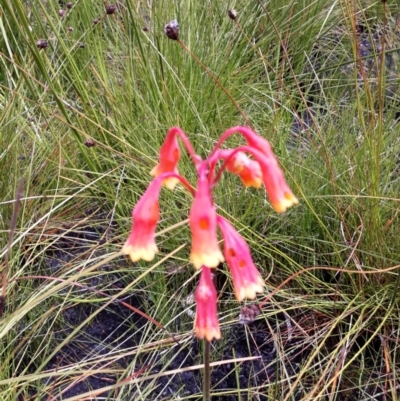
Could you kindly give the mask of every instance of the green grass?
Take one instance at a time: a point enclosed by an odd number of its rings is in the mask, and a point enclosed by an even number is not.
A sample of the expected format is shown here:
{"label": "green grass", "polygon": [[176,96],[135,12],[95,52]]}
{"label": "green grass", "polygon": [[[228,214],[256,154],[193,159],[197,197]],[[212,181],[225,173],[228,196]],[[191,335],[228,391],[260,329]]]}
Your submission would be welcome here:
{"label": "green grass", "polygon": [[[399,127],[395,120],[398,107],[400,36],[398,20],[400,9],[396,1],[376,1],[324,0],[288,2],[276,1],[197,2],[124,2],[114,15],[106,15],[102,1],[77,1],[61,20],[57,1],[0,0],[0,195],[0,251],[4,261],[18,180],[24,180],[24,193],[12,245],[7,286],[7,304],[0,326],[0,387],[3,400],[40,399],[53,399],[61,390],[97,370],[114,378],[103,385],[119,388],[111,399],[150,400],[156,385],[150,369],[131,376],[146,364],[152,365],[162,354],[165,375],[177,380],[171,367],[176,347],[172,334],[190,349],[193,319],[186,311],[194,307],[183,302],[194,290],[198,278],[188,260],[190,237],[187,225],[167,229],[187,218],[191,198],[182,188],[161,194],[162,228],[168,230],[158,238],[161,254],[154,264],[141,262],[134,266],[118,254],[130,230],[130,212],[150,181],[149,171],[156,164],[158,151],[168,129],[177,124],[187,133],[197,152],[205,157],[224,129],[247,122],[271,142],[300,205],[282,216],[274,214],[262,191],[242,189],[236,177],[225,175],[215,193],[216,204],[245,236],[268,287],[257,301],[265,302],[259,321],[271,328],[268,339],[276,348],[276,357],[267,369],[276,371],[273,379],[256,388],[227,390],[218,396],[263,394],[277,400],[366,400],[399,398],[399,274],[400,253],[399,226]],[[96,351],[82,363],[73,362],[58,370],[49,364],[64,345],[77,339],[97,314],[131,294],[141,298],[140,310],[147,316],[139,323],[121,314],[132,330],[127,334],[135,344],[122,349],[107,343],[107,357]],[[223,285],[219,302],[223,341],[214,345],[213,362],[221,362],[227,334],[236,326],[240,307],[228,282]],[[61,260],[54,247],[67,246],[77,231],[97,231],[97,237],[83,250]],[[163,26],[175,17],[180,23],[180,39],[206,67],[207,71],[184,48],[164,35]],[[93,308],[77,327],[70,327],[64,313],[82,303]],[[314,125],[303,133],[291,134],[293,121],[307,110],[314,111]],[[195,175],[188,156],[183,157],[179,169],[192,183]],[[362,39],[375,43],[367,58],[362,55]],[[226,16],[230,7],[238,11],[237,24]],[[385,28],[385,57],[377,50]],[[49,46],[40,50],[35,43],[44,38]],[[129,369],[120,362],[123,357],[129,358]],[[301,359],[295,357],[301,348],[304,353]],[[90,138],[96,146],[84,146]],[[235,136],[229,143],[240,143]]]}

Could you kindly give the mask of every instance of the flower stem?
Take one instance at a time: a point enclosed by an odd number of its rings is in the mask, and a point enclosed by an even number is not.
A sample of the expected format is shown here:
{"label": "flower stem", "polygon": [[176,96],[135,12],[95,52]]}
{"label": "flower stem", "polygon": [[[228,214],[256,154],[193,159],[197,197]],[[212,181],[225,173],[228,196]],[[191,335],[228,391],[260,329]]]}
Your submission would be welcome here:
{"label": "flower stem", "polygon": [[204,340],[204,372],[203,393],[203,401],[211,401],[211,397],[210,392],[211,383],[210,360],[210,342],[206,340]]}
{"label": "flower stem", "polygon": [[258,135],[250,128],[241,126],[236,126],[227,130],[223,133],[214,147],[210,155],[207,160],[210,166],[209,179],[210,185],[215,186],[216,182],[218,182],[222,174],[222,173],[226,166],[226,162],[224,165],[216,179],[214,179],[214,172],[217,161],[219,159],[218,152],[221,146],[226,139],[230,136],[234,134],[238,133],[244,137],[248,141],[253,137]]}
{"label": "flower stem", "polygon": [[208,159],[208,160],[212,160],[215,155],[215,154],[220,148],[224,141],[230,136],[236,133],[242,135],[247,141],[252,138],[250,137],[258,136],[253,130],[247,127],[240,126],[236,126],[227,130],[223,133],[214,147]]}

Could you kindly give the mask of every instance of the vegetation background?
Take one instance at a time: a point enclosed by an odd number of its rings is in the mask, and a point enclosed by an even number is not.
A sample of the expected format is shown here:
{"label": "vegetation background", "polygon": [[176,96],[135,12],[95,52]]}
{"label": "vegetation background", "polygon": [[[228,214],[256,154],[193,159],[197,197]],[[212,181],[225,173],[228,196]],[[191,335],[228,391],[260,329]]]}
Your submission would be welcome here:
{"label": "vegetation background", "polygon": [[[149,171],[156,164],[158,151],[168,129],[177,124],[188,134],[199,154],[207,154],[223,130],[238,124],[250,125],[271,142],[300,205],[283,215],[275,215],[261,191],[243,190],[236,177],[225,175],[216,192],[215,203],[245,236],[268,286],[259,298],[261,313],[252,325],[237,326],[241,305],[235,299],[225,270],[220,270],[219,301],[223,340],[213,344],[214,400],[397,400],[400,396],[399,270],[400,264],[399,213],[399,98],[400,6],[396,0],[304,0],[164,1],[120,0],[112,11],[104,1],[0,0],[0,191],[1,259],[5,260],[18,183],[23,180],[23,192],[9,262],[1,265],[7,299],[0,326],[0,386],[2,400],[164,400],[201,399],[201,352],[192,333],[194,307],[190,299],[198,278],[188,261],[189,228],[178,223],[187,218],[190,199],[183,189],[162,193],[161,254],[155,263],[131,264],[118,253],[129,232],[131,209],[150,181]],[[174,18],[179,21],[181,43],[167,39],[162,27]],[[184,157],[179,170],[191,180],[195,176],[189,159]],[[234,377],[233,385],[222,386],[224,376]],[[228,18],[228,9],[237,9],[237,20]],[[231,340],[241,331],[240,344]],[[248,350],[237,356],[235,349]]]}

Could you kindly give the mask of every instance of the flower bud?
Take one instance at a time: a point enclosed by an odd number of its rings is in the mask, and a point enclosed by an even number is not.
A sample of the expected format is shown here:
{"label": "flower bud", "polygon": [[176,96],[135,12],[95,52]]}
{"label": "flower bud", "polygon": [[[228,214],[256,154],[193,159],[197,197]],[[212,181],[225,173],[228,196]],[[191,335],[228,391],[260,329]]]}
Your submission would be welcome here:
{"label": "flower bud", "polygon": [[237,16],[237,14],[236,10],[232,9],[228,10],[228,15],[230,19],[235,20],[236,20]]}
{"label": "flower bud", "polygon": [[179,25],[177,21],[175,20],[173,20],[166,25],[165,24],[164,31],[165,33],[169,39],[174,40],[178,40],[179,36]]}
{"label": "flower bud", "polygon": [[112,4],[106,7],[106,13],[107,15],[111,15],[114,14],[117,8],[116,5]]}

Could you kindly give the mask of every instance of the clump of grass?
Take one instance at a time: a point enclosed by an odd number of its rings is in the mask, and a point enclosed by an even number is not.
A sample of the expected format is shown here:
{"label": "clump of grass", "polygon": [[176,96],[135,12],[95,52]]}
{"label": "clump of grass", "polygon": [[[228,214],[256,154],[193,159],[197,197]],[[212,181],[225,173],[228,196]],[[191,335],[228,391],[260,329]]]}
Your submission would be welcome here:
{"label": "clump of grass", "polygon": [[[209,150],[221,132],[229,126],[246,123],[238,108],[208,74],[205,67],[229,93],[255,130],[270,140],[302,205],[283,216],[274,216],[267,203],[239,185],[235,178],[224,176],[224,191],[217,191],[215,201],[223,212],[239,224],[267,281],[269,294],[258,299],[263,306],[255,324],[268,329],[263,346],[256,342],[253,326],[243,328],[250,350],[272,344],[275,352],[263,370],[271,380],[247,388],[211,389],[219,397],[268,394],[272,398],[313,400],[398,398],[398,312],[398,173],[397,76],[395,72],[400,42],[396,19],[400,9],[396,2],[298,2],[286,5],[279,1],[230,4],[218,2],[205,6],[197,2],[169,2],[154,6],[125,4],[109,16],[100,2],[76,2],[61,19],[54,3],[2,1],[0,90],[1,152],[1,256],[5,256],[17,183],[21,177],[25,185],[9,265],[7,301],[0,327],[0,385],[3,399],[78,399],[66,390],[100,374],[103,379],[94,390],[86,389],[92,396],[101,390],[111,399],[151,399],[160,384],[159,377],[170,378],[170,385],[188,368],[173,352],[191,349],[192,325],[190,297],[196,278],[187,263],[188,248],[177,249],[188,240],[188,231],[182,226],[163,234],[161,264],[129,266],[117,255],[130,227],[130,210],[147,185],[167,128],[178,124],[190,135],[196,149]],[[117,345],[117,340],[90,338],[99,345],[81,362],[62,353],[69,344],[87,344],[80,336],[93,326],[99,313],[113,312],[112,306],[125,298],[143,315],[139,324],[136,311],[119,312],[128,337],[114,334],[126,347]],[[187,194],[178,189],[174,196],[163,194],[163,229],[186,219],[188,208]],[[221,299],[223,331],[235,330],[240,309],[234,302],[232,291],[222,279]],[[180,38],[201,64],[177,43],[165,39],[163,26],[175,17],[181,25]],[[222,369],[228,340],[215,344],[212,360]],[[74,326],[68,318],[68,312],[80,307],[88,313]],[[85,231],[85,249],[78,251],[70,243]],[[235,22],[226,13],[233,7],[238,12]],[[181,171],[192,178],[188,159]],[[236,373],[243,364],[238,355],[230,354],[237,361]],[[301,129],[292,133],[294,121],[300,121]],[[139,306],[130,297],[133,293],[141,298]],[[38,40],[47,40],[48,47],[37,46]],[[363,42],[371,46],[364,56]],[[311,112],[311,121],[305,121],[306,112]],[[201,399],[200,390],[191,397]],[[84,146],[91,139],[96,146]],[[176,394],[185,397],[184,388]]]}

